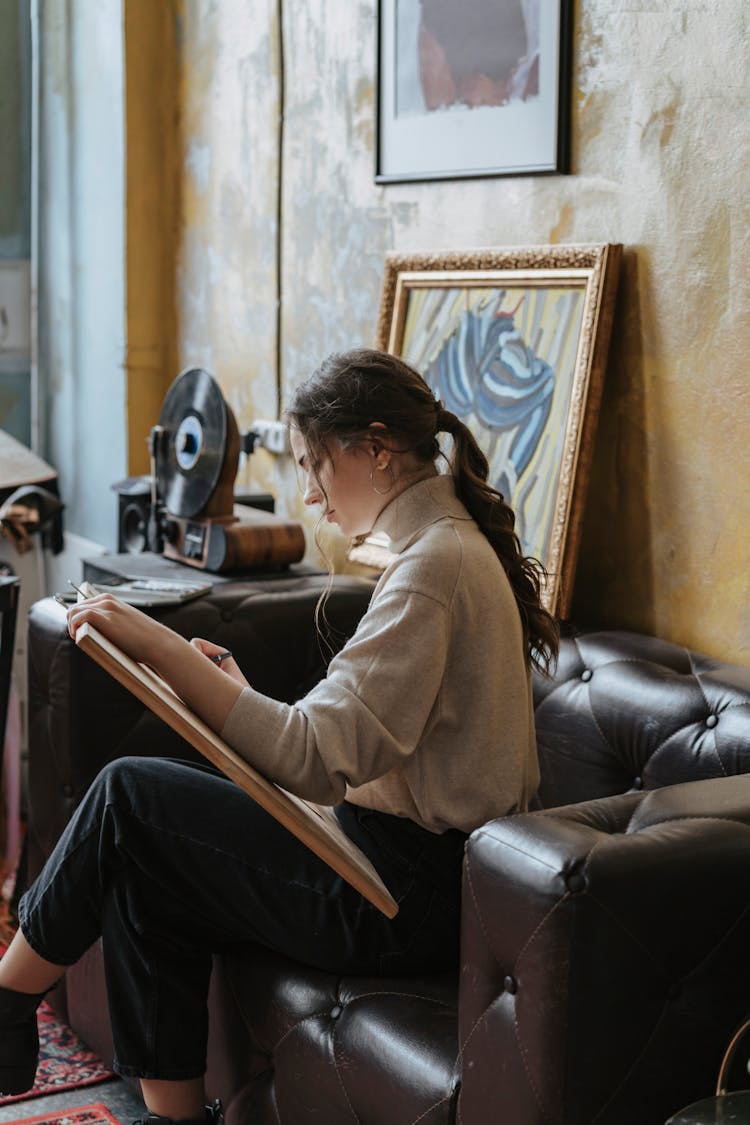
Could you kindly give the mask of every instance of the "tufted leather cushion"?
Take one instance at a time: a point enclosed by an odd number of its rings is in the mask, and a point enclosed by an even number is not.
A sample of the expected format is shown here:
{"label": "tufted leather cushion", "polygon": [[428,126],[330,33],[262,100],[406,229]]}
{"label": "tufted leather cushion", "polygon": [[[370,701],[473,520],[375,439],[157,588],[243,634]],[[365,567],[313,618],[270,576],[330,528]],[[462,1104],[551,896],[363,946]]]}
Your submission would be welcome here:
{"label": "tufted leather cushion", "polygon": [[461,1121],[480,1122],[486,1105],[505,1105],[504,1125],[659,1125],[681,1106],[712,1093],[723,1051],[750,1006],[750,777],[716,779],[493,822],[471,838],[465,871],[461,1037],[464,1049]]}
{"label": "tufted leather cushion", "polygon": [[698,654],[678,645],[634,633],[608,630],[582,633],[563,639],[557,671],[553,679],[534,678],[535,718],[542,779],[539,794],[541,806],[548,808],[628,791],[638,791],[701,778],[731,775],[750,771],[750,670]]}
{"label": "tufted leather cushion", "polygon": [[[221,959],[214,975],[213,987],[220,995],[223,1029],[212,1041],[209,1071],[215,1088],[231,1089],[239,1074],[244,1077],[238,1093],[229,1100],[227,1125],[274,1125],[318,1120],[329,1125],[351,1125],[354,1121],[373,1125],[412,1125],[446,1125],[454,1120],[457,1077],[455,1062],[457,1051],[456,984],[452,974],[415,979],[343,978],[300,966],[264,949],[255,949]],[[243,1027],[243,1035],[235,1034],[235,1025]]]}

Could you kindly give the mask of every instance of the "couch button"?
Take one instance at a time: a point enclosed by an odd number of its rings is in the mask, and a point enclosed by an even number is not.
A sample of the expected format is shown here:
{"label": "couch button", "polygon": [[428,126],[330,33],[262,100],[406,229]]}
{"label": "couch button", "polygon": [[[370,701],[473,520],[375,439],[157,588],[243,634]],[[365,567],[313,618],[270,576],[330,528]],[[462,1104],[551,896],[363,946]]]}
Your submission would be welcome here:
{"label": "couch button", "polygon": [[504,979],[504,985],[505,991],[511,994],[515,994],[517,990],[517,983],[514,977],[510,975],[506,975]]}
{"label": "couch button", "polygon": [[636,790],[643,790],[643,781],[642,777],[638,776],[633,780],[632,788]]}
{"label": "couch button", "polygon": [[583,875],[575,873],[568,876],[566,880],[566,885],[568,892],[575,893],[582,891],[585,887],[586,881]]}
{"label": "couch button", "polygon": [[330,1012],[330,1018],[335,1020],[341,1015],[342,1009],[341,1005],[335,1005]]}
{"label": "couch button", "polygon": [[718,722],[718,716],[714,714],[709,714],[706,718],[705,723],[707,727],[712,728],[716,726]]}
{"label": "couch button", "polygon": [[587,682],[591,680],[593,674],[590,669],[585,669],[581,674],[581,681]]}
{"label": "couch button", "polygon": [[221,609],[219,616],[222,621],[228,623],[232,621],[234,615],[232,609]]}
{"label": "couch button", "polygon": [[62,792],[65,797],[73,797],[73,788],[70,784],[66,784],[62,786]]}

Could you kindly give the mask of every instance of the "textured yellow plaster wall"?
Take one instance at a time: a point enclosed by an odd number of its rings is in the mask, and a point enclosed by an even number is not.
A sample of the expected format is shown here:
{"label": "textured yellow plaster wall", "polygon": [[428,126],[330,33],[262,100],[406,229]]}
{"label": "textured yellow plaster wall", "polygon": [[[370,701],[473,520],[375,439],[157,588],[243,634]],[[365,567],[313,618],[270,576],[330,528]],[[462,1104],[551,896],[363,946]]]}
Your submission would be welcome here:
{"label": "textured yellow plaster wall", "polygon": [[[181,30],[183,182],[182,241],[177,264],[180,366],[204,366],[217,377],[242,429],[249,427],[254,418],[276,418],[279,409],[276,373],[276,206],[278,159],[279,68],[276,5],[270,0],[224,0],[219,4],[203,0],[183,0]],[[255,490],[279,490],[274,462],[262,452],[253,482],[243,467],[237,487],[252,483]]]}
{"label": "textured yellow plaster wall", "polygon": [[127,260],[126,264],[127,306],[127,357],[128,469],[133,475],[150,472],[148,437],[176,371],[175,259],[181,232],[177,221],[181,175],[179,112],[179,78],[176,37],[179,8],[174,0],[156,4],[149,0],[129,0],[124,8],[127,172]]}
{"label": "textured yellow plaster wall", "polygon": [[[182,239],[178,273],[179,343],[184,362],[204,363],[216,372],[244,427],[255,417],[276,416],[276,330],[279,32],[283,32],[286,103],[282,185],[280,378],[285,393],[327,352],[374,339],[384,252],[559,242],[622,241],[626,251],[573,608],[575,619],[648,631],[750,664],[750,478],[747,448],[750,396],[746,358],[750,342],[748,156],[750,11],[745,0],[659,3],[580,0],[575,7],[572,175],[378,186],[374,184],[375,0],[283,0],[281,28],[272,0],[185,0],[182,33],[184,145]],[[280,510],[301,513],[292,464],[255,455],[244,483],[277,492]]]}

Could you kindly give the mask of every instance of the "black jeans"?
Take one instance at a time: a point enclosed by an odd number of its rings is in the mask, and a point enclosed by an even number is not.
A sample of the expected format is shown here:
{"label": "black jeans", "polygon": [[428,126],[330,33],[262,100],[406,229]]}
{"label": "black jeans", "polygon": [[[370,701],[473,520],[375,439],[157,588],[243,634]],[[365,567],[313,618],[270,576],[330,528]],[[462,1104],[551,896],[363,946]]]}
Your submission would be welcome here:
{"label": "black jeans", "polygon": [[465,835],[455,830],[438,836],[409,821],[344,803],[335,810],[345,832],[366,852],[400,906],[396,918],[389,921],[242,791],[213,768],[170,760],[132,757],[115,760],[97,776],[39,876],[19,903],[20,926],[30,946],[44,958],[61,966],[74,963],[101,936],[115,1048],[115,1070],[129,1076],[166,1079],[196,1078],[206,1071],[207,995],[212,955],[252,941],[319,968],[340,973],[385,974],[444,969],[457,964],[460,903],[460,875]]}

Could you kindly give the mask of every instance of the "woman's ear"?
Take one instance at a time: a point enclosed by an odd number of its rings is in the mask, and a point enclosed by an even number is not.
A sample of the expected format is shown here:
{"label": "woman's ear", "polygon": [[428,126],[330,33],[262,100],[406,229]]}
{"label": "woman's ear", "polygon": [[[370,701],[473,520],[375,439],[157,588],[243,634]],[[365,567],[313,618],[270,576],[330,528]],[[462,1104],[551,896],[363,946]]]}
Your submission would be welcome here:
{"label": "woman's ear", "polygon": [[386,448],[384,440],[386,433],[386,428],[384,424],[380,422],[371,422],[368,428],[369,433],[368,440],[368,445],[374,457],[377,457]]}

